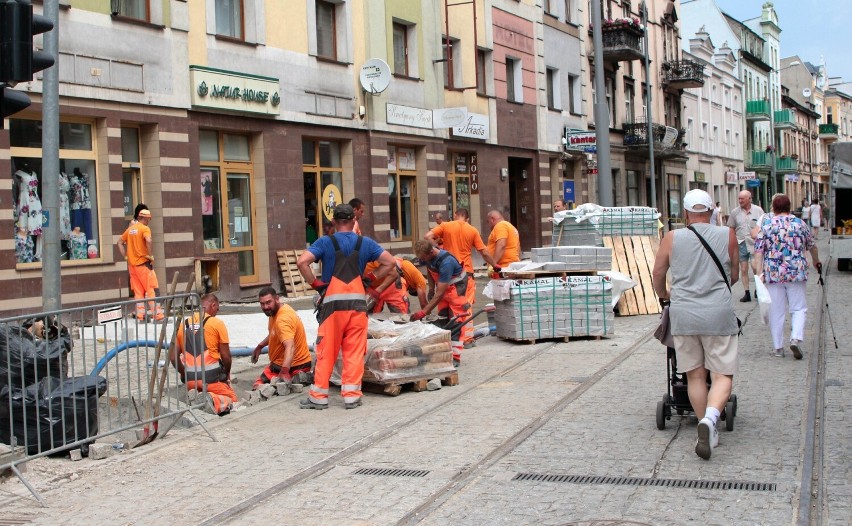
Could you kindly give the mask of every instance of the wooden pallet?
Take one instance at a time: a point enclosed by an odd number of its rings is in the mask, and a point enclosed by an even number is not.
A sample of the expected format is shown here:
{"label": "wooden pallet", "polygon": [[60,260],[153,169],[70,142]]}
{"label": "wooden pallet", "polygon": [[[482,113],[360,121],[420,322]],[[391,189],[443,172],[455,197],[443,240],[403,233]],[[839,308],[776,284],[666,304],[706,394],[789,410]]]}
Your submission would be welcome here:
{"label": "wooden pallet", "polygon": [[283,293],[289,297],[295,297],[310,296],[314,294],[313,289],[304,280],[296,265],[298,258],[304,252],[303,248],[298,250],[283,250],[277,251],[277,256],[282,277],[283,289]]}
{"label": "wooden pallet", "polygon": [[455,386],[459,384],[459,379],[457,371],[452,373],[441,373],[442,375],[431,376],[427,378],[406,379],[384,383],[375,383],[365,380],[362,385],[362,390],[392,396],[398,396],[404,387],[408,387],[415,392],[421,392],[427,390],[428,381],[433,378],[439,378],[443,386]]}
{"label": "wooden pallet", "polygon": [[620,315],[624,316],[654,314],[659,314],[661,310],[658,298],[653,288],[652,275],[657,251],[659,247],[659,238],[655,236],[607,236],[603,238],[604,245],[613,249],[613,270],[628,275],[637,284],[634,288],[624,292],[618,302],[618,308]]}

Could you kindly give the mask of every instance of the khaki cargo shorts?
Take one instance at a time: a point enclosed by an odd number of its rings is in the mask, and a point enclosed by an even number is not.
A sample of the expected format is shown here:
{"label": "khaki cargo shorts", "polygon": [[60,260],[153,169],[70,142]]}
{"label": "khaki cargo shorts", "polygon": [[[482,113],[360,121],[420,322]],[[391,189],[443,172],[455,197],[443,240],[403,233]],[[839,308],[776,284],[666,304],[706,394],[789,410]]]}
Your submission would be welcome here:
{"label": "khaki cargo shorts", "polygon": [[678,372],[688,372],[702,366],[714,373],[725,375],[736,375],[738,367],[738,335],[720,336],[685,336],[673,335],[677,361]]}

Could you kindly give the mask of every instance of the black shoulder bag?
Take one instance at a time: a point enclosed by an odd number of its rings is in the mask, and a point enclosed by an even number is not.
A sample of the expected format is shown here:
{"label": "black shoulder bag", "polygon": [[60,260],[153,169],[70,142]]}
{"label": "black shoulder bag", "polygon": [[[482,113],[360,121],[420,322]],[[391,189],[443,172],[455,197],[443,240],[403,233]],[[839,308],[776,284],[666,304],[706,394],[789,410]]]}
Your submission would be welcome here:
{"label": "black shoulder bag", "polygon": [[[690,225],[686,227],[694,233],[713,260],[717,267],[728,289],[732,294],[731,286],[728,280],[727,276],[719,259],[715,253],[704,238],[695,230],[693,226]],[[739,329],[738,335],[742,335],[742,323],[740,319],[736,317],[737,324]]]}

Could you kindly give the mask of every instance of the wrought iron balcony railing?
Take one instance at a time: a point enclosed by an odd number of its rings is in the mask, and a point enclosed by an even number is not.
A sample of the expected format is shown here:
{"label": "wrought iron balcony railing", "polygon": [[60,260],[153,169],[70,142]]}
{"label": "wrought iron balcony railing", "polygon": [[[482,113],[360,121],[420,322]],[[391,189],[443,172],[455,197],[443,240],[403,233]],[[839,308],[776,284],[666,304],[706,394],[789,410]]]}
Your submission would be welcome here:
{"label": "wrought iron balcony railing", "polygon": [[700,87],[704,85],[704,65],[700,63],[690,60],[682,60],[665,62],[662,67],[663,82],[670,88],[675,89],[683,89]]}
{"label": "wrought iron balcony railing", "polygon": [[602,40],[604,56],[604,60],[614,62],[640,60],[644,57],[642,45],[644,34],[641,30],[628,26],[624,27],[617,27],[603,28],[602,35]]}

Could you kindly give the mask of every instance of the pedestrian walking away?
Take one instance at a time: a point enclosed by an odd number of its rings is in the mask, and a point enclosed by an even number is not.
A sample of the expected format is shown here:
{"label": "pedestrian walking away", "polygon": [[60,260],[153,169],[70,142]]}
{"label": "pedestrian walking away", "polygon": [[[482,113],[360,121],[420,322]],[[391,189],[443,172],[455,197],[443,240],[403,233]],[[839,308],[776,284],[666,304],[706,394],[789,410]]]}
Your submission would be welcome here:
{"label": "pedestrian walking away", "polygon": [[[696,415],[700,418],[697,431],[696,455],[708,461],[718,443],[717,422],[729,399],[738,365],[738,324],[734,309],[730,286],[739,279],[739,251],[737,237],[732,229],[709,224],[714,202],[704,190],[691,190],[684,196],[683,207],[688,228],[671,231],[664,236],[657,254],[653,274],[654,290],[661,299],[670,301],[669,314],[677,361],[680,370],[686,371],[688,398]],[[667,290],[667,273],[671,270],[671,288]],[[711,385],[708,391],[706,379],[710,370]]]}
{"label": "pedestrian walking away", "polygon": [[[355,213],[352,206],[346,204],[335,207],[333,217],[337,233],[319,239],[298,258],[297,265],[303,277],[321,296],[318,319],[319,323],[315,348],[316,356],[314,379],[306,399],[299,403],[302,409],[326,409],[328,405],[329,380],[338,354],[342,351],[343,367],[341,377],[341,393],[346,410],[361,406],[361,388],[367,344],[367,315],[366,286],[381,279],[395,268],[395,259],[371,238],[359,236],[353,232]],[[316,261],[322,261],[322,279],[316,278],[310,266]],[[372,261],[379,261],[379,268],[372,273],[364,275],[365,266]],[[361,279],[363,274],[367,283]]]}
{"label": "pedestrian walking away", "polygon": [[151,299],[147,301],[139,301],[136,305],[136,319],[143,322],[146,318],[146,302],[147,304],[147,314],[157,321],[163,320],[164,314],[161,307],[152,299],[156,297],[155,287],[156,281],[153,268],[154,256],[152,255],[153,247],[152,233],[149,226],[152,216],[150,210],[144,208],[138,212],[138,218],[136,222],[131,224],[120,237],[117,243],[120,252],[127,261],[130,278],[130,284],[136,300]]}
{"label": "pedestrian walking away", "polygon": [[818,239],[820,229],[822,220],[822,209],[818,199],[813,199],[809,209],[810,224],[813,232],[814,239]]}
{"label": "pedestrian walking away", "polygon": [[767,221],[763,221],[755,241],[755,254],[752,266],[755,276],[760,276],[767,287],[771,301],[769,316],[769,326],[773,344],[772,353],[778,357],[783,357],[785,353],[783,334],[787,310],[789,310],[791,321],[790,350],[797,360],[803,357],[803,340],[807,313],[806,286],[808,274],[808,263],[804,254],[809,250],[815,269],[821,266],[814,234],[802,220],[790,214],[791,206],[789,196],[777,193],[772,202],[772,217]]}
{"label": "pedestrian walking away", "polygon": [[174,364],[187,388],[190,402],[194,402],[198,395],[206,391],[206,402],[204,410],[212,414],[224,415],[229,413],[239,399],[230,384],[230,375],[232,360],[230,351],[228,330],[222,320],[215,317],[219,310],[220,302],[215,294],[207,294],[201,297],[202,314],[197,313],[183,321],[178,328],[176,345],[169,360]]}
{"label": "pedestrian walking away", "polygon": [[281,304],[277,292],[271,287],[265,287],[260,290],[258,295],[261,309],[268,318],[268,335],[254,349],[251,358],[252,363],[257,363],[263,347],[268,346],[269,364],[260,375],[253,385],[253,390],[277,377],[281,381],[290,383],[297,374],[300,378],[299,383],[305,383],[303,378],[310,373],[312,363],[303,322],[294,309],[288,305]]}
{"label": "pedestrian walking away", "polygon": [[752,194],[747,190],[742,190],[738,196],[739,206],[733,209],[728,219],[727,226],[734,230],[738,244],[739,252],[740,272],[744,289],[744,295],[740,301],[745,302],[751,301],[748,276],[749,262],[754,252],[754,241],[751,235],[752,230],[757,226],[758,219],[765,213],[762,208],[752,203]]}

